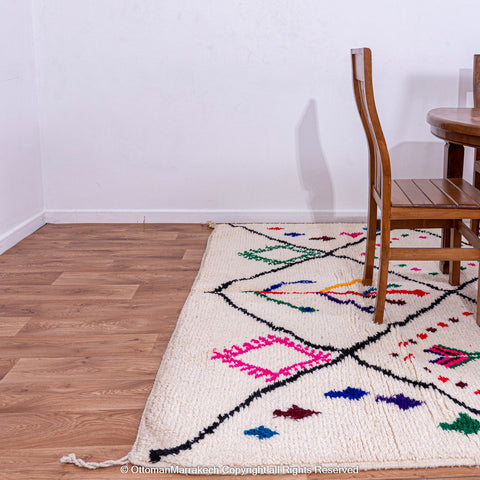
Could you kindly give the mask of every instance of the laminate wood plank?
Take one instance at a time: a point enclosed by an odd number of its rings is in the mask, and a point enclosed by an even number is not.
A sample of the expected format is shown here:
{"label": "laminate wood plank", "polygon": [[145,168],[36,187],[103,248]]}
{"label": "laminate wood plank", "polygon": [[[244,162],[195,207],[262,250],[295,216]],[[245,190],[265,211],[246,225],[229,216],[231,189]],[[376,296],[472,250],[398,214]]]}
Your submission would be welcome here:
{"label": "laminate wood plank", "polygon": [[0,316],[0,336],[15,336],[25,325],[29,321],[31,317],[14,317]]}
{"label": "laminate wood plank", "polygon": [[[15,274],[22,273],[27,273],[40,270],[45,273],[57,272],[59,269],[73,271],[105,271],[108,266],[113,266],[114,262],[112,259],[99,256],[95,259],[82,259],[80,255],[76,260],[56,259],[41,259],[36,256],[32,256],[29,260],[24,256],[16,260],[11,258],[5,260],[7,252],[0,256],[0,269],[5,273],[11,273]],[[41,264],[41,270],[39,267]]]}
{"label": "laminate wood plank", "polygon": [[143,283],[148,284],[158,284],[175,287],[182,287],[186,285],[184,276],[175,271],[171,272],[156,271],[144,272],[140,271],[126,272],[121,272],[113,275],[109,272],[64,272],[57,277],[53,283],[55,285],[124,285],[139,284]]}
{"label": "laminate wood plank", "polygon": [[412,205],[417,205],[428,206],[433,204],[428,197],[418,187],[412,180],[405,180],[399,179],[394,181],[410,201]]}
{"label": "laminate wood plank", "polygon": [[110,260],[127,256],[132,257],[148,259],[150,261],[158,261],[163,258],[170,259],[181,259],[185,252],[185,247],[172,247],[168,248],[164,245],[155,246],[149,245],[142,249],[124,248],[126,249],[103,246],[98,246],[94,249],[86,248],[66,249],[61,251],[57,251],[50,257],[57,260],[65,259],[67,266],[69,261],[75,262],[85,256],[85,258],[101,258],[107,255]]}
{"label": "laminate wood plank", "polygon": [[86,248],[81,251],[70,251],[66,249],[53,249],[49,252],[46,248],[41,251],[35,251],[30,249],[27,251],[21,252],[21,255],[16,256],[14,252],[8,252],[10,255],[0,255],[0,262],[3,264],[7,264],[10,262],[16,263],[20,260],[23,264],[27,263],[35,265],[36,264],[42,265],[46,263],[51,263],[60,260],[64,261],[66,266],[70,262],[74,263],[80,261],[99,261],[103,260],[106,264],[109,259],[104,258],[104,253],[109,251],[108,249],[96,250]]}
{"label": "laminate wood plank", "polygon": [[396,181],[393,181],[391,187],[391,199],[392,205],[395,205],[407,207],[411,206],[411,203],[409,199],[402,190],[399,186]]}
{"label": "laminate wood plank", "polygon": [[39,384],[54,381],[74,380],[80,384],[95,381],[98,385],[102,385],[104,380],[119,379],[126,381],[135,380],[154,379],[161,361],[161,355],[151,355],[125,354],[114,356],[100,356],[100,351],[97,355],[88,357],[83,356],[79,357],[41,358],[43,357],[22,358],[15,360],[6,360],[0,361],[9,365],[9,371],[4,377],[0,386],[9,383]]}
{"label": "laminate wood plank", "polygon": [[431,182],[440,189],[443,193],[451,198],[457,205],[466,206],[478,207],[478,204],[474,201],[454,184],[447,179],[432,179]]}
{"label": "laminate wood plank", "polygon": [[[175,248],[191,247],[194,248],[198,246],[198,238],[187,238],[177,239],[174,241],[161,238],[152,238],[148,237],[148,238],[105,239],[99,238],[95,239],[95,244],[90,247],[90,245],[87,246],[85,239],[73,241],[69,242],[67,250],[70,251],[82,251],[88,248],[94,251],[97,250],[112,250],[116,252],[125,251],[139,251],[138,246],[139,242],[148,242],[148,247],[143,245],[141,251],[146,251],[155,249],[166,248],[164,247],[172,248],[173,243]],[[205,240],[209,237],[204,235]]]}
{"label": "laminate wood plank", "polygon": [[[162,248],[152,247],[149,246],[144,249],[140,250],[128,250],[128,257],[133,257],[137,260],[145,259],[146,261],[153,262],[158,262],[164,259],[168,259],[173,260],[182,258],[186,250],[182,246],[181,248],[169,247],[171,248],[161,247]],[[111,252],[112,257],[114,260],[118,258],[122,258],[127,254],[121,250],[117,252]]]}
{"label": "laminate wood plank", "polygon": [[[68,249],[84,248],[85,242],[95,240],[95,244],[91,246],[94,247],[108,246],[108,248],[126,248],[130,247],[134,248],[135,244],[139,241],[147,241],[149,245],[158,243],[171,245],[175,243],[178,236],[178,232],[161,230],[157,231],[153,230],[133,229],[135,230],[124,230],[121,236],[117,230],[110,236],[96,232],[88,234],[83,234],[81,238],[71,239],[68,244]],[[68,234],[65,238],[69,238]]]}
{"label": "laminate wood plank", "polygon": [[45,253],[45,251],[52,251],[65,249],[71,242],[71,240],[60,240],[52,239],[47,246],[44,244],[40,244],[35,241],[31,241],[29,236],[9,249],[9,253],[14,254],[29,253],[36,252],[40,252]]}
{"label": "laminate wood plank", "polygon": [[[30,322],[37,320],[45,321],[52,320],[52,321],[74,319],[87,322],[92,319],[96,319],[103,322],[110,322],[120,319],[125,320],[132,319],[131,326],[134,327],[136,321],[143,317],[148,318],[158,318],[160,328],[163,321],[169,318],[174,312],[178,312],[182,306],[175,303],[164,305],[160,304],[156,299],[146,297],[143,299],[138,299],[127,301],[123,300],[108,302],[102,302],[102,309],[94,300],[86,302],[73,299],[71,302],[66,301],[50,302],[42,302],[32,303],[20,302],[18,306],[11,302],[8,307],[12,310],[18,310],[24,313],[10,316],[34,316]],[[8,306],[4,302],[0,307],[2,311]]]}
{"label": "laminate wood plank", "polygon": [[[201,242],[206,243],[213,229],[207,228],[200,231],[184,230],[178,232],[178,236],[175,243],[180,242],[184,242],[182,241],[188,240],[192,241],[195,245],[200,246]],[[274,225],[279,225],[278,223]]]}
{"label": "laminate wood plank", "polygon": [[2,413],[2,434],[0,438],[0,449],[25,448],[62,446],[68,449],[66,445],[87,446],[93,443],[106,445],[111,444],[131,444],[135,439],[138,425],[133,422],[133,418],[140,419],[143,408],[137,409],[105,410],[94,412],[87,411],[81,412],[59,411],[55,412],[9,413]]}
{"label": "laminate wood plank", "polygon": [[150,354],[157,337],[157,334],[117,334],[115,335],[106,335],[93,337],[89,335],[79,336],[20,336],[10,337],[0,336],[0,359],[13,358],[17,355],[22,358],[33,357],[62,357],[87,355],[94,355],[100,352],[104,355],[118,356],[125,354]]}
{"label": "laminate wood plank", "polygon": [[414,179],[413,181],[422,192],[428,197],[432,204],[439,205],[446,207],[455,207],[457,206],[453,200],[447,196],[434,185],[430,180],[422,179]]}
{"label": "laminate wood plank", "polygon": [[203,257],[204,249],[201,249],[187,248],[182,258],[183,261],[188,261],[192,260],[197,261],[201,261]]}
{"label": "laminate wood plank", "polygon": [[[154,272],[163,271],[161,272],[174,271],[190,272],[192,271],[197,272],[200,264],[201,263],[195,264],[190,260],[184,262],[177,259],[167,259],[161,258],[156,262],[145,259],[136,259],[135,263],[125,259],[119,260],[115,259],[111,265],[103,271],[114,272],[137,272],[141,271]],[[83,269],[83,271],[87,270],[89,271],[93,270],[87,267]],[[69,271],[73,271],[70,267]],[[82,271],[79,269],[76,271]]]}
{"label": "laminate wood plank", "polygon": [[158,334],[159,330],[159,324],[166,325],[175,325],[180,309],[178,306],[173,306],[167,314],[164,309],[157,308],[158,315],[146,315],[141,311],[137,311],[135,315],[127,316],[122,318],[112,315],[107,319],[101,319],[94,317],[75,316],[75,318],[70,317],[61,319],[41,318],[35,318],[26,323],[24,327],[18,332],[17,336],[21,337],[25,335],[37,335],[41,336],[50,335],[74,335],[78,334],[103,335],[119,333],[125,333]]}
{"label": "laminate wood plank", "polygon": [[[111,322],[119,319],[123,320],[132,319],[131,327],[134,327],[135,323],[143,317],[156,318],[159,320],[159,328],[161,328],[161,322],[169,318],[172,312],[178,311],[182,306],[177,304],[161,305],[153,299],[147,297],[144,299],[137,299],[128,303],[124,301],[112,302],[105,302],[101,309],[95,301],[82,303],[78,302],[73,303],[63,302],[59,302],[55,304],[44,303],[37,308],[37,313],[31,321],[38,319],[42,320],[51,319],[79,319],[87,322],[91,319],[95,319],[99,321]],[[88,327],[88,322],[84,324]]]}
{"label": "laminate wood plank", "polygon": [[62,275],[62,271],[52,272],[29,272],[11,273],[2,271],[0,274],[0,287],[4,286],[21,285],[50,285],[56,281],[58,277]]}
{"label": "laminate wood plank", "polygon": [[12,375],[9,381],[0,383],[0,415],[6,413],[24,412],[28,414],[33,413],[55,412],[63,409],[68,404],[68,412],[94,412],[124,409],[143,409],[148,395],[152,388],[153,378],[126,380],[113,377],[109,379],[104,378],[101,384],[97,381],[93,380],[80,383],[74,378],[60,380],[51,378],[49,383],[43,382],[26,385],[22,382],[12,382]]}
{"label": "laminate wood plank", "polygon": [[175,302],[179,302],[184,303],[189,293],[190,289],[177,289],[165,290],[161,285],[149,284],[140,285],[134,296],[134,300],[148,299],[154,297],[161,301],[170,303]]}
{"label": "laminate wood plank", "polygon": [[3,380],[8,373],[12,370],[18,361],[17,359],[0,359],[0,380]]}
{"label": "laminate wood plank", "polygon": [[17,304],[11,303],[7,304],[5,301],[0,301],[0,310],[3,316],[18,317],[32,316],[36,313],[35,304],[27,304],[24,302],[20,302]]}
{"label": "laminate wood plank", "polygon": [[42,301],[52,301],[67,300],[71,298],[86,300],[130,300],[135,294],[140,285],[91,285],[73,286],[57,285],[53,286],[33,285],[0,287],[0,303],[5,296],[10,300],[26,300],[42,298]]}

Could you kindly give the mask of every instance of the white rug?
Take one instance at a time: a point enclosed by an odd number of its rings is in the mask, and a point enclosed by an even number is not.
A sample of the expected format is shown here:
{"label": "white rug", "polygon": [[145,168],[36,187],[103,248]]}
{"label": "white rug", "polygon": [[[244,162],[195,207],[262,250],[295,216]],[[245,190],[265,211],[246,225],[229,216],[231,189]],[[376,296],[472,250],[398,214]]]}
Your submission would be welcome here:
{"label": "white rug", "polygon": [[[213,232],[201,268],[165,354],[139,428],[138,437],[127,459],[133,464],[148,467],[212,467],[212,473],[230,473],[225,468],[291,466],[308,468],[338,466],[366,469],[480,465],[480,329],[474,321],[477,265],[473,262],[462,262],[461,286],[450,287],[447,276],[439,273],[438,262],[391,262],[384,325],[373,324],[375,289],[361,285],[366,232],[362,224],[270,225],[218,225]],[[392,246],[439,246],[439,231],[398,231],[392,233]]]}

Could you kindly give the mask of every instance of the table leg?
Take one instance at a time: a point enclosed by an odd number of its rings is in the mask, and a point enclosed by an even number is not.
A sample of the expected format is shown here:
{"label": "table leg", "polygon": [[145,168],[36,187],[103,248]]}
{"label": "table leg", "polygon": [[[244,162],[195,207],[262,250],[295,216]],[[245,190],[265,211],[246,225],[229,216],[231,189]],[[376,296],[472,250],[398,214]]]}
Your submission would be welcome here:
{"label": "table leg", "polygon": [[[444,148],[444,166],[443,173],[445,178],[463,178],[464,154],[464,146],[447,142],[446,141]],[[450,229],[442,229],[442,248],[450,248]],[[449,273],[449,261],[440,261],[440,271],[443,273]]]}
{"label": "table leg", "polygon": [[[480,148],[475,149],[474,166],[474,186],[478,189],[480,189]],[[479,231],[479,227],[480,223],[478,219],[474,220],[471,220],[471,228],[474,233],[478,235]],[[479,73],[480,75],[480,71],[479,69]]]}

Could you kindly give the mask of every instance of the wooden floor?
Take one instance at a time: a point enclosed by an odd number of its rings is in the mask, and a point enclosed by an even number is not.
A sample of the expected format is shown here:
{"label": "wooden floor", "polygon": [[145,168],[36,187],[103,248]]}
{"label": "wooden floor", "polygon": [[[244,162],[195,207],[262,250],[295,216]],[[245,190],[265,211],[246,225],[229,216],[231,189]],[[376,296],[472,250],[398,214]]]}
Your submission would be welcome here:
{"label": "wooden floor", "polygon": [[[58,463],[59,457],[72,452],[93,462],[120,458],[128,452],[135,439],[141,414],[169,338],[198,269],[210,231],[206,226],[173,224],[153,225],[47,225],[0,256],[0,415],[0,479],[49,479],[184,478],[176,475],[121,474],[118,467],[92,471]],[[364,472],[349,478],[367,479],[480,478],[480,470],[473,468],[442,468],[427,470],[399,470]],[[340,475],[309,475],[310,479],[348,478]],[[290,476],[266,476],[261,478],[286,478],[305,479],[305,475]]]}

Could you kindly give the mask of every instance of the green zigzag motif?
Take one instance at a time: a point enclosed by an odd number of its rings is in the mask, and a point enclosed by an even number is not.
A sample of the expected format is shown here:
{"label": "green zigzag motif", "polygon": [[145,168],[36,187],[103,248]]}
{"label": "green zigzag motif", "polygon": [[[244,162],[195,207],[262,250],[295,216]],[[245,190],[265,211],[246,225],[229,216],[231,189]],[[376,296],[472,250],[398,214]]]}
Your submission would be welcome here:
{"label": "green zigzag motif", "polygon": [[[262,261],[271,265],[284,265],[293,263],[300,260],[322,256],[322,253],[304,248],[287,245],[277,245],[273,246],[266,246],[265,248],[257,249],[251,249],[243,252],[239,252],[238,255],[251,260]],[[266,253],[280,249],[289,250],[300,255],[296,256],[292,256],[291,258],[284,260],[273,259],[260,255]]]}

